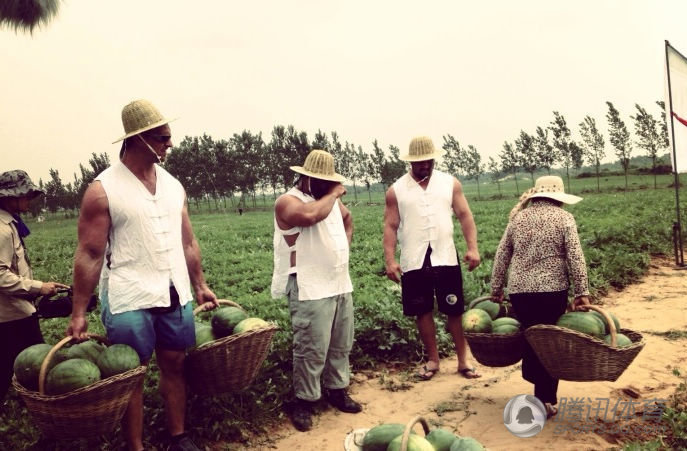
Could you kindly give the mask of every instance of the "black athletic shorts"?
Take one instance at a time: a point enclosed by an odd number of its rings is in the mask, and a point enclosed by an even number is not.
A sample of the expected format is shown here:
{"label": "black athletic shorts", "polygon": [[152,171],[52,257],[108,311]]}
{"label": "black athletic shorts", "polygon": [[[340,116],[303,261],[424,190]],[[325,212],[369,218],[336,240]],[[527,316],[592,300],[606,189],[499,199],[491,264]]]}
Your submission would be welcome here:
{"label": "black athletic shorts", "polygon": [[432,267],[430,259],[431,248],[428,248],[422,268],[404,273],[401,278],[403,313],[407,316],[417,316],[433,311],[435,297],[440,312],[450,316],[461,316],[465,310],[462,283],[462,274],[460,265],[454,266],[442,266]]}

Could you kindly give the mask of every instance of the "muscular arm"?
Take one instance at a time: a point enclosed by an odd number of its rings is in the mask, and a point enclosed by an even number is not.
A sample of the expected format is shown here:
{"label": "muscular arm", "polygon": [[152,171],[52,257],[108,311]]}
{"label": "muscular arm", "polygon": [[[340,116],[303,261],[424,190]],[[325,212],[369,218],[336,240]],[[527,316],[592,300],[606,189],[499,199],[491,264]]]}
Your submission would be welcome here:
{"label": "muscular arm", "polygon": [[343,196],[346,192],[345,188],[340,184],[335,184],[332,188],[325,196],[315,201],[306,203],[295,197],[287,194],[280,196],[275,205],[275,213],[278,224],[282,229],[288,229],[292,227],[309,227],[325,219],[331,211],[339,197]]}
{"label": "muscular arm", "polygon": [[400,266],[396,260],[395,256],[397,241],[397,233],[400,223],[400,215],[397,200],[392,186],[387,191],[385,198],[384,223],[383,244],[385,259],[385,265],[387,277],[396,282],[400,282],[399,274],[401,270]]}
{"label": "muscular arm", "polygon": [[467,250],[463,259],[468,263],[468,270],[471,271],[480,264],[480,258],[477,243],[477,231],[473,216],[470,209],[459,181],[454,178],[453,185],[453,198],[452,205],[454,212],[460,223],[463,235],[467,246]]}
{"label": "muscular arm", "polygon": [[197,241],[194,235],[188,212],[187,204],[185,199],[182,214],[182,243],[187,267],[191,283],[194,289],[197,303],[200,305],[206,302],[210,302],[217,305],[217,300],[215,295],[207,285],[204,276],[201,263],[201,252]]}
{"label": "muscular arm", "polygon": [[340,201],[338,203],[341,212],[344,226],[349,245],[349,248],[352,242],[353,230],[353,222],[352,215],[349,209]]}
{"label": "muscular arm", "polygon": [[82,201],[78,223],[78,243],[74,258],[73,279],[73,297],[72,314],[68,328],[67,333],[78,339],[87,329],[87,323],[85,317],[88,302],[98,282],[111,223],[107,196],[100,182],[96,181],[91,184],[86,191]]}

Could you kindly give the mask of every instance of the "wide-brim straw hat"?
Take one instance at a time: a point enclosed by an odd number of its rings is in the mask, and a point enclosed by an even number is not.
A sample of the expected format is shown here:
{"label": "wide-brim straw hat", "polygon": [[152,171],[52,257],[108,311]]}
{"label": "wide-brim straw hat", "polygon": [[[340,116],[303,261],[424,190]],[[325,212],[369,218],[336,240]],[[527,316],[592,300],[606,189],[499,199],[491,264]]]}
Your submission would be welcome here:
{"label": "wide-brim straw hat", "polygon": [[537,198],[548,198],[568,204],[576,204],[584,198],[574,195],[565,193],[563,181],[559,176],[542,176],[536,180],[533,193],[529,195],[528,199]]}
{"label": "wide-brim straw hat", "polygon": [[434,146],[432,139],[426,136],[420,136],[412,139],[409,146],[408,153],[400,156],[399,159],[403,161],[414,162],[430,160],[438,158],[441,154]]}
{"label": "wide-brim straw hat", "polygon": [[330,181],[343,182],[346,178],[334,171],[334,159],[332,155],[324,150],[314,149],[307,156],[303,166],[291,166],[290,169],[300,174],[315,178]]}
{"label": "wide-brim straw hat", "polygon": [[140,99],[131,102],[124,107],[121,114],[123,126],[126,134],[113,142],[113,144],[135,135],[169,123],[177,119],[177,118],[170,119],[163,116],[159,111],[150,101],[144,99]]}
{"label": "wide-brim straw hat", "polygon": [[9,197],[19,197],[28,196],[32,198],[45,193],[35,185],[34,185],[27,173],[22,170],[12,170],[0,174],[0,198]]}

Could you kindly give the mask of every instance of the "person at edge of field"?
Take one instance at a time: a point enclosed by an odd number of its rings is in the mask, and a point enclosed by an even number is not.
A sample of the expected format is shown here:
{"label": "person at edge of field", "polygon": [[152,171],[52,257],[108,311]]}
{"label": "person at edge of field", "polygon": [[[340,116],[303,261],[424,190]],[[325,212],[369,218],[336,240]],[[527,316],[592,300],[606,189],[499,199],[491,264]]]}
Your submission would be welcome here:
{"label": "person at edge of field", "polygon": [[[420,336],[428,355],[428,361],[419,369],[417,376],[423,380],[430,380],[440,369],[433,312],[435,295],[439,311],[447,315],[447,328],[452,336],[458,359],[458,373],[469,380],[481,376],[467,361],[467,347],[461,323],[464,305],[461,269],[453,237],[454,228],[452,214],[458,218],[467,247],[464,257],[468,270],[472,272],[480,263],[476,226],[461,184],[455,177],[434,169],[435,160],[439,155],[430,137],[422,136],[411,139],[408,154],[401,156],[401,160],[410,162],[410,171],[400,178],[387,190],[384,217],[384,229],[383,242],[387,277],[402,286],[402,302],[404,316],[415,316]],[[400,244],[400,265],[395,257],[397,240]]]}
{"label": "person at edge of field", "polygon": [[[217,299],[206,283],[202,271],[200,250],[191,226],[184,189],[178,181],[158,164],[165,159],[167,149],[172,146],[169,121],[147,100],[135,100],[122,109],[122,121],[126,135],[114,142],[124,141],[120,153],[120,161],[102,172],[87,189],[83,197],[78,224],[78,244],[74,259],[73,310],[67,333],[77,339],[84,339],[87,329],[85,314],[90,295],[99,283],[103,325],[110,342],[131,345],[146,365],[154,350],[160,373],[159,389],[164,402],[171,450],[199,450],[185,432],[186,388],[184,370],[185,350],[195,344],[195,332],[192,308],[192,286],[198,304],[206,304],[213,308],[217,307]],[[143,380],[133,393],[122,423],[129,449],[141,451],[143,424]]]}
{"label": "person at edge of field", "polygon": [[[581,197],[565,193],[562,178],[555,176],[544,176],[537,179],[534,187],[525,192],[510,213],[509,222],[503,235],[494,258],[491,281],[491,294],[493,301],[502,302],[504,298],[504,285],[507,277],[508,294],[516,316],[524,328],[539,324],[554,324],[567,309],[568,303],[569,275],[573,279],[575,299],[572,306],[574,310],[589,304],[588,282],[584,255],[582,251],[574,216],[560,207],[564,204],[574,204],[580,201]],[[558,380],[551,377],[543,366],[530,346],[526,342],[523,356],[522,375],[524,379],[534,384],[534,395],[545,405],[548,418],[556,414]]]}
{"label": "person at edge of field", "polygon": [[353,341],[354,323],[351,279],[349,275],[349,250],[353,232],[352,215],[339,199],[346,194],[343,177],[335,172],[333,155],[321,150],[313,150],[308,155],[303,166],[293,166],[289,168],[300,175],[296,185],[278,198],[275,204],[274,235],[274,270],[271,289],[274,299],[287,295],[293,332],[293,381],[295,400],[291,416],[294,426],[302,432],[312,428],[313,410],[323,391],[328,402],[342,412],[357,413],[362,410],[361,405],[350,398],[347,389],[350,383],[349,356]]}
{"label": "person at edge of field", "polygon": [[26,172],[22,170],[13,170],[0,174],[0,344],[0,403],[4,399],[12,378],[14,360],[21,351],[32,345],[44,342],[33,302],[35,298],[41,295],[55,295],[59,289],[69,287],[56,282],[44,282],[34,279],[24,239],[30,234],[29,229],[19,215],[29,211],[30,201],[44,193],[32,183]]}

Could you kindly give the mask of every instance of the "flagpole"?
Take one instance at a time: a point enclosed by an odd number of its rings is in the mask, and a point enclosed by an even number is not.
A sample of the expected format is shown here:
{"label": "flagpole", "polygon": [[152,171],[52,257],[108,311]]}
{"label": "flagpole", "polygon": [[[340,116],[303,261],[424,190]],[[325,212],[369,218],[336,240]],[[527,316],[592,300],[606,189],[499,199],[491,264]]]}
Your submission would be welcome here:
{"label": "flagpole", "polygon": [[674,169],[674,178],[676,205],[676,216],[677,220],[674,229],[674,233],[677,233],[676,247],[675,251],[676,265],[680,267],[684,266],[683,247],[680,213],[679,192],[679,178],[676,152],[674,126],[673,115],[672,96],[669,61],[668,53],[669,41],[665,39],[665,49],[666,65],[669,105],[669,113],[671,124],[671,139],[673,155]]}

